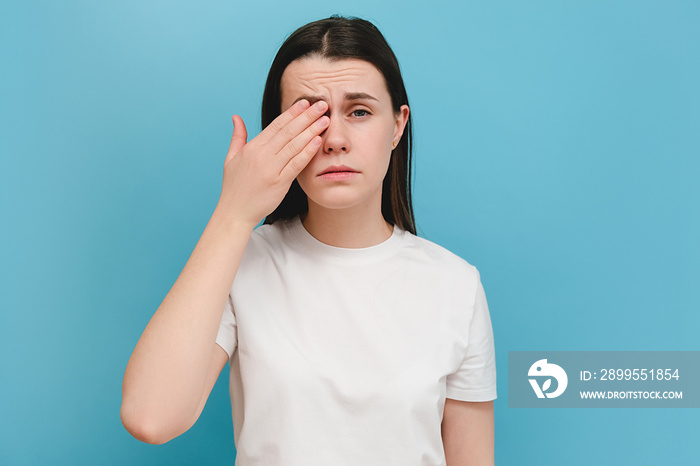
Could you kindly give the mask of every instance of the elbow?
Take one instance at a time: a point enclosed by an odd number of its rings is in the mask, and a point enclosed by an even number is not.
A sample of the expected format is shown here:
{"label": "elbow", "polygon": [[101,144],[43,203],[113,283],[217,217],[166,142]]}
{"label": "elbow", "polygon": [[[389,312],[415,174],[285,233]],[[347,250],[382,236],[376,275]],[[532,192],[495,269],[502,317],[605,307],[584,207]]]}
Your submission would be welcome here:
{"label": "elbow", "polygon": [[124,427],[133,437],[142,442],[154,445],[160,445],[168,442],[172,438],[167,438],[157,424],[148,420],[140,418],[132,413],[122,404],[120,415],[122,424]]}

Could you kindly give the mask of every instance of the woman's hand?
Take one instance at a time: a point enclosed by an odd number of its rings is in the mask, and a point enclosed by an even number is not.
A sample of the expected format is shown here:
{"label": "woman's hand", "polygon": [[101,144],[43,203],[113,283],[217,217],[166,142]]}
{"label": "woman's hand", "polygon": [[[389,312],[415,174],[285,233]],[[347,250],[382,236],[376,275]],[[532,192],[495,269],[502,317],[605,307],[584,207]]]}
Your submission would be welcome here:
{"label": "woman's hand", "polygon": [[327,103],[320,101],[310,107],[308,100],[300,100],[280,115],[257,136],[248,143],[245,124],[240,116],[233,115],[234,131],[225,161],[221,196],[218,203],[217,208],[226,218],[249,225],[253,228],[265,217],[275,210],[283,200],[293,181],[316,154],[322,142],[320,135],[328,126],[329,118],[323,115],[327,109]]}

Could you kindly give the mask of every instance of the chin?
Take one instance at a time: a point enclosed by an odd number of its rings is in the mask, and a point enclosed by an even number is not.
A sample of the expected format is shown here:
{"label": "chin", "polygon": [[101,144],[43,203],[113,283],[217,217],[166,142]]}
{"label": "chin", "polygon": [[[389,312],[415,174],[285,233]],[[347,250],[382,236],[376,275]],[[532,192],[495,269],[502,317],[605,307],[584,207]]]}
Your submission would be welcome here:
{"label": "chin", "polygon": [[307,195],[308,200],[326,209],[343,209],[350,208],[360,203],[363,199],[355,193],[337,193],[325,193],[321,195],[311,196]]}

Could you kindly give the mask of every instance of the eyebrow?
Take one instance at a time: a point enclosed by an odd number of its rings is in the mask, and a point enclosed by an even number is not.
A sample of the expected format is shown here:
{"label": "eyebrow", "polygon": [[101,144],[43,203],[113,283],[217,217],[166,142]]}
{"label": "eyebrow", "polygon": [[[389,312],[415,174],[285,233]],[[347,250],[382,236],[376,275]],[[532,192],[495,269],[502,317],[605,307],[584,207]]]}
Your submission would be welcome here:
{"label": "eyebrow", "polygon": [[[379,101],[378,99],[366,93],[362,92],[351,92],[344,95],[345,100],[362,100],[362,99]],[[292,105],[300,100],[305,99],[312,105],[316,102],[320,100],[324,100],[326,99],[322,96],[315,95],[317,96],[302,95],[295,100]]]}

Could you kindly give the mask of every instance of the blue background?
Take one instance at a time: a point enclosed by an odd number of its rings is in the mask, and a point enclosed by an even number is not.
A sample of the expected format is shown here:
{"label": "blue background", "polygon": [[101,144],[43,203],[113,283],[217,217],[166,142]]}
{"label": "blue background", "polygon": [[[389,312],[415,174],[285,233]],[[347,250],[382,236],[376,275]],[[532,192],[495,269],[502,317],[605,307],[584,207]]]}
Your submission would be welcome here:
{"label": "blue background", "polygon": [[448,248],[479,268],[489,302],[496,341],[499,389],[495,403],[497,464],[637,465],[699,464],[697,409],[508,409],[506,352],[517,350],[698,350],[699,309],[700,165],[700,3],[628,1],[338,2],[117,1],[3,2],[0,11],[1,289],[0,296],[0,463],[10,465],[233,464],[234,448],[226,366],[199,421],[187,433],[159,447],[132,439],[120,423],[121,384],[126,364],[144,328],[181,271],[216,205],[235,112],[244,118],[251,138],[260,131],[259,115],[264,81],[275,52],[289,33],[305,23],[336,13],[365,17],[379,26],[400,60],[414,118],[416,145],[414,199],[419,235]]}

